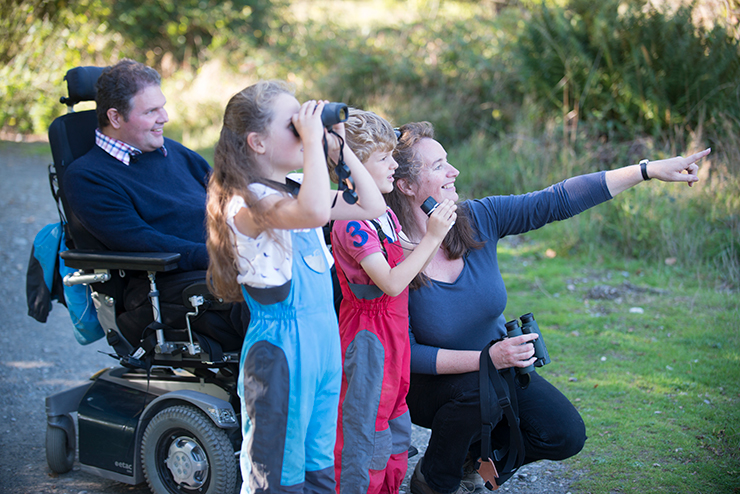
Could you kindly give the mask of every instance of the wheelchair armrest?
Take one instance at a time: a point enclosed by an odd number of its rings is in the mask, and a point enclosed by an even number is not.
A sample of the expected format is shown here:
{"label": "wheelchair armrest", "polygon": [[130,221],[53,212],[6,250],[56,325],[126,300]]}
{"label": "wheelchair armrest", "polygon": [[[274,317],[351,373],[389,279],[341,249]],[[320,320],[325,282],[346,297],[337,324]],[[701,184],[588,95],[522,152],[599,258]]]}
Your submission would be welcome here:
{"label": "wheelchair armrest", "polygon": [[114,269],[167,272],[177,268],[177,262],[182,256],[178,253],[121,252],[74,250],[67,250],[60,254],[66,266],[75,269]]}

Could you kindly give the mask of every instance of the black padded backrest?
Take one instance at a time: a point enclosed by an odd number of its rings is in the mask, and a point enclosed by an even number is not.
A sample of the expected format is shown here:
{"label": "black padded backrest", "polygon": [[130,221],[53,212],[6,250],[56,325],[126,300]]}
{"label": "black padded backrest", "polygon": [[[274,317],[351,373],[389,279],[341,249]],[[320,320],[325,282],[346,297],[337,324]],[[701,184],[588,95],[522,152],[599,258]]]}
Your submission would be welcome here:
{"label": "black padded backrest", "polygon": [[[63,186],[64,173],[69,165],[92,149],[95,144],[95,130],[98,124],[95,110],[74,112],[72,106],[80,102],[95,100],[97,80],[104,69],[100,67],[78,67],[69,70],[65,77],[68,90],[68,97],[60,98],[61,102],[68,105],[70,112],[55,119],[50,126],[48,132],[54,167],[56,190],[67,223],[65,229],[66,246],[70,249],[79,249],[89,251],[104,251],[108,250],[100,241],[85,229],[69,206]],[[117,273],[112,273],[113,277],[109,282],[94,284],[95,291],[111,296],[117,301],[117,313],[123,310],[123,292],[125,283]]]}
{"label": "black padded backrest", "polygon": [[64,173],[59,169],[65,167],[91,149],[94,144],[94,131],[97,126],[97,120],[95,110],[73,113],[73,105],[83,101],[94,101],[96,94],[96,83],[104,68],[100,67],[78,67],[69,70],[65,76],[69,96],[61,98],[61,102],[67,104],[70,112],[56,119],[49,128],[49,136],[54,164],[57,169],[57,173]]}
{"label": "black padded backrest", "polygon": [[54,165],[58,174],[63,174],[65,168],[75,160],[88,152],[95,144],[95,130],[97,126],[97,117],[94,109],[85,111],[65,114],[55,119],[49,127],[49,139]]}
{"label": "black padded backrest", "polygon": [[[69,248],[97,250],[106,250],[104,246],[94,237],[84,229],[68,206],[63,188],[63,177],[67,167],[75,160],[88,152],[95,144],[95,130],[97,126],[97,118],[95,110],[87,110],[80,112],[71,112],[56,118],[52,123],[49,129],[49,141],[51,149],[59,195],[67,222],[67,243]],[[68,71],[65,77],[67,82],[69,97],[60,99],[71,108],[74,104],[84,101],[93,101],[95,97],[95,83],[104,69],[100,67],[78,67]]]}
{"label": "black padded backrest", "polygon": [[68,205],[66,198],[66,192],[63,187],[63,179],[67,166],[75,160],[88,152],[95,144],[95,130],[97,126],[97,119],[94,109],[77,113],[70,113],[59,117],[53,121],[49,129],[49,140],[53,159],[59,198],[67,221],[67,244],[69,248],[100,250],[106,250],[102,244],[82,226]]}

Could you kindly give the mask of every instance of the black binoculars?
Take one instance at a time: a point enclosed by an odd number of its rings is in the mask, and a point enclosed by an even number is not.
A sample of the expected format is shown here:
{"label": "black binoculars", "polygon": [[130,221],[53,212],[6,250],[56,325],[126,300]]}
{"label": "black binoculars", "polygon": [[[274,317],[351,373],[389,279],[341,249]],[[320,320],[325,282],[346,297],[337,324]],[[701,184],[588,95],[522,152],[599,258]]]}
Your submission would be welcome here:
{"label": "black binoculars", "polygon": [[[346,104],[337,102],[331,102],[324,105],[321,116],[322,123],[326,128],[330,128],[334,125],[346,121],[348,118],[348,107]],[[291,122],[290,127],[296,137],[300,137],[300,136],[292,122]]]}
{"label": "black binoculars", "polygon": [[[526,367],[516,367],[517,373],[521,375],[528,374],[533,371],[535,367],[541,367],[547,364],[551,361],[540,330],[536,321],[532,313],[528,313],[521,316],[519,320],[515,319],[507,322],[505,325],[508,338],[524,335],[523,334],[537,333],[538,338],[530,342],[534,347],[535,351],[534,355],[537,359],[534,364]],[[521,320],[521,327],[518,321]]]}

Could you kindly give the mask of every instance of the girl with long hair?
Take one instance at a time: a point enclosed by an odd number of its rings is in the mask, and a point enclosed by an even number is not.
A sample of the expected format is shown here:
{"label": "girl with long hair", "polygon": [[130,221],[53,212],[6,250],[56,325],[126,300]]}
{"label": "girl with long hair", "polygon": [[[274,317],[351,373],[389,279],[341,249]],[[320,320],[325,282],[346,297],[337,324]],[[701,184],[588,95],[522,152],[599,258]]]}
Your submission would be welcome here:
{"label": "girl with long hair", "polygon": [[[324,243],[321,227],[331,219],[375,218],[386,209],[382,196],[368,173],[349,149],[339,149],[344,135],[343,124],[335,125],[331,133],[323,126],[321,117],[325,102],[312,100],[301,105],[285,83],[265,80],[243,90],[231,98],[225,110],[223,127],[215,150],[214,169],[209,181],[207,209],[209,280],[216,295],[228,301],[245,299],[252,315],[242,348],[237,390],[240,397],[243,440],[240,461],[243,481],[242,492],[334,492],[333,452],[341,377],[340,342],[329,271],[333,261]],[[323,141],[329,156],[336,162],[345,157],[359,201],[351,205],[331,189]],[[289,173],[300,168],[304,169],[300,187],[287,178]]]}

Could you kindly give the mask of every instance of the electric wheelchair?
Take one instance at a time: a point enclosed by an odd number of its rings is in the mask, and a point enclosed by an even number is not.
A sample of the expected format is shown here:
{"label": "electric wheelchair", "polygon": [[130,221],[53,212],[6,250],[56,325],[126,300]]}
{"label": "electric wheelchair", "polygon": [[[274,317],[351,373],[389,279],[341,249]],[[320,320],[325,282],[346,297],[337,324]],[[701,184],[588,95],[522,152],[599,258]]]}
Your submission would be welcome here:
{"label": "electric wheelchair", "polygon": [[[92,148],[97,121],[95,110],[73,111],[77,103],[95,100],[95,83],[103,69],[96,67],[76,67],[65,75],[69,95],[60,101],[68,106],[68,113],[57,118],[49,128],[49,138],[53,159],[50,169],[50,180],[64,226],[68,250],[61,253],[64,263],[77,271],[65,277],[64,284],[89,286],[98,319],[120,365],[95,373],[87,383],[46,398],[47,425],[46,442],[47,463],[53,472],[64,473],[72,469],[78,441],[81,470],[131,485],[146,481],[155,494],[184,493],[223,494],[236,491],[240,485],[238,454],[241,447],[240,406],[236,390],[239,360],[239,351],[223,351],[218,343],[191,330],[191,321],[205,311],[224,310],[225,305],[208,292],[205,283],[188,287],[183,294],[183,302],[189,309],[185,328],[169,328],[161,325],[156,276],[176,270],[180,254],[109,252],[84,229],[66,205],[65,191],[60,188],[65,167]],[[148,277],[153,316],[148,339],[138,342],[128,341],[115,321],[123,309],[123,289],[133,273]]]}

